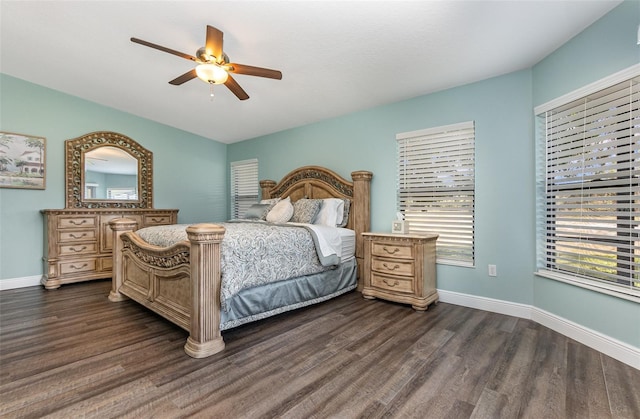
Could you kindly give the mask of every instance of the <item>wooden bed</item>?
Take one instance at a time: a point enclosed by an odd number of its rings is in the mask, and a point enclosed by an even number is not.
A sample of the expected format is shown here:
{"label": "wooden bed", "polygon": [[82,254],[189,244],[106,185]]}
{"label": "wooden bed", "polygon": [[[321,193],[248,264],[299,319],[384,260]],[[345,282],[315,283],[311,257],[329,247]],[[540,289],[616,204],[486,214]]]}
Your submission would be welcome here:
{"label": "wooden bed", "polygon": [[[185,345],[185,353],[196,358],[207,357],[223,350],[225,345],[220,331],[220,279],[220,244],[225,233],[224,227],[214,224],[197,224],[187,227],[188,240],[166,248],[150,245],[136,235],[137,224],[134,220],[122,218],[110,222],[114,237],[112,290],[108,298],[112,301],[120,301],[128,297],[161,315],[189,332],[189,336]],[[370,230],[370,183],[373,173],[366,171],[351,172],[352,181],[347,181],[329,169],[316,166],[307,166],[292,171],[278,183],[270,180],[261,180],[262,199],[290,197],[292,202],[302,198],[347,198],[352,202],[347,227],[356,232],[356,257],[358,268],[358,289],[362,289],[361,282],[364,251],[362,233]]]}

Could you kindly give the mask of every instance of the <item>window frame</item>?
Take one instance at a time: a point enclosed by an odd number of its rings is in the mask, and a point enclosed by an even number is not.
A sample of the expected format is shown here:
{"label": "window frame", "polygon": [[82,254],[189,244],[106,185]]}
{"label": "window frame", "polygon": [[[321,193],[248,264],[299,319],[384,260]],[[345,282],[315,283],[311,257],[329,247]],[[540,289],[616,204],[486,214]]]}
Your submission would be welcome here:
{"label": "window frame", "polygon": [[[580,100],[586,100],[591,96],[620,84],[640,77],[640,63],[576,90],[539,106],[534,109],[536,121],[536,245],[537,252],[536,265],[536,275],[596,291],[602,293],[633,301],[640,302],[640,287],[633,285],[637,282],[632,261],[630,264],[629,284],[619,285],[588,274],[565,271],[556,268],[553,263],[548,262],[548,247],[552,241],[548,238],[557,236],[548,234],[547,209],[554,209],[547,206],[547,178],[549,169],[547,165],[547,113]],[[616,273],[620,272],[620,261],[624,261],[624,257],[620,255],[619,244],[622,240],[629,244],[629,254],[631,258],[638,254],[638,247],[630,244],[636,236],[615,235],[609,240],[616,249]],[[584,180],[572,190],[580,193],[582,197],[590,196],[592,200],[595,192],[612,194],[619,203],[619,193],[614,191],[614,186],[593,187],[585,193],[579,188],[591,185]],[[633,218],[637,216],[634,210],[635,195],[631,194],[629,209],[630,226],[634,224]],[[630,157],[620,157],[620,153],[606,152],[616,156],[613,160],[616,165]],[[631,171],[629,192],[633,192],[634,177]],[[630,114],[629,124],[638,119],[638,115]],[[631,147],[631,162],[635,161],[633,153],[638,151]],[[588,228],[588,223],[580,225],[579,229]],[[632,98],[632,103],[638,93],[634,92]],[[630,138],[637,135],[630,131]],[[619,170],[614,171],[617,179]],[[623,228],[616,222],[617,229]],[[570,188],[564,188],[567,194]],[[616,150],[623,147],[616,145]],[[630,145],[636,143],[629,140]],[[598,183],[592,181],[591,186]],[[600,239],[601,243],[608,240]],[[630,130],[637,126],[630,126]],[[585,158],[587,152],[583,151]],[[616,214],[616,219],[621,218]],[[588,237],[585,241],[592,240]]]}

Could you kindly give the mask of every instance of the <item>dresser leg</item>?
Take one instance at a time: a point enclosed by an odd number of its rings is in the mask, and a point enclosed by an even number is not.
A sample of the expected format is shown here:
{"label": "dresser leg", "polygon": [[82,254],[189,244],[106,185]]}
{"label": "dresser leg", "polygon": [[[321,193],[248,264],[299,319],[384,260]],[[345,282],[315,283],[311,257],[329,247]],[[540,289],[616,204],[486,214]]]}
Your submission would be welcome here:
{"label": "dresser leg", "polygon": [[59,280],[51,279],[50,280],[47,276],[43,276],[40,282],[41,282],[45,289],[51,290],[56,289],[60,287],[60,283]]}

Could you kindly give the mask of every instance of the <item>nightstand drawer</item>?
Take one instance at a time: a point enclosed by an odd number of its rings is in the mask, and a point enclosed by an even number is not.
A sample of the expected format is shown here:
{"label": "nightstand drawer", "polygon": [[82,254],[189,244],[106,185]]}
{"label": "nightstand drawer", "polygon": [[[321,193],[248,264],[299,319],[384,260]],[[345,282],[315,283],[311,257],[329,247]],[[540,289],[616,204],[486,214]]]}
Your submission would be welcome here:
{"label": "nightstand drawer", "polygon": [[399,275],[413,277],[415,270],[415,265],[413,261],[398,260],[392,259],[381,259],[374,257],[372,260],[372,270],[391,275]]}
{"label": "nightstand drawer", "polygon": [[372,255],[374,256],[389,257],[407,259],[413,259],[413,246],[409,244],[387,243],[381,242],[374,242],[372,245]]}
{"label": "nightstand drawer", "polygon": [[402,278],[385,276],[372,272],[371,275],[371,285],[376,288],[398,292],[409,293],[409,294],[413,293],[413,278],[408,278],[406,279]]}

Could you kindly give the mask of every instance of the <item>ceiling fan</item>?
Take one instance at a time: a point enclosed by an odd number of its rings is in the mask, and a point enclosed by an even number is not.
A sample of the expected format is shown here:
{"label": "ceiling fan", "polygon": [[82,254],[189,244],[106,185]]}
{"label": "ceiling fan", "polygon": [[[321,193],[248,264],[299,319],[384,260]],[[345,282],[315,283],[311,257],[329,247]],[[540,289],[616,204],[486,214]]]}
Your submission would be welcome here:
{"label": "ceiling fan", "polygon": [[195,56],[187,54],[133,37],[129,40],[135,43],[163,51],[198,63],[197,67],[168,82],[173,85],[180,85],[197,77],[212,86],[216,84],[223,84],[241,100],[247,100],[249,96],[229,73],[241,74],[282,80],[282,73],[276,70],[234,63],[230,63],[229,57],[223,50],[223,32],[214,27],[207,25],[205,46],[198,49]]}

